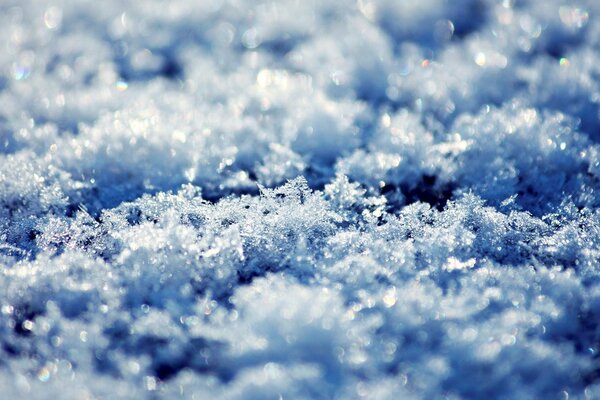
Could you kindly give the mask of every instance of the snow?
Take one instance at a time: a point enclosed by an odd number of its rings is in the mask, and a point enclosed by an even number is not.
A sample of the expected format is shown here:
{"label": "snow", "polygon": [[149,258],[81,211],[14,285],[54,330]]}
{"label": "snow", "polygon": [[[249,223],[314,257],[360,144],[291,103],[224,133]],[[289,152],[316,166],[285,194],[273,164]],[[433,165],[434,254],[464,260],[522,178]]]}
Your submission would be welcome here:
{"label": "snow", "polygon": [[2,398],[221,399],[375,398],[380,399],[559,398],[592,399],[600,397],[600,44],[600,5],[597,1],[471,0],[344,1],[156,0],[127,4],[117,1],[7,0],[0,3],[0,275],[0,393]]}

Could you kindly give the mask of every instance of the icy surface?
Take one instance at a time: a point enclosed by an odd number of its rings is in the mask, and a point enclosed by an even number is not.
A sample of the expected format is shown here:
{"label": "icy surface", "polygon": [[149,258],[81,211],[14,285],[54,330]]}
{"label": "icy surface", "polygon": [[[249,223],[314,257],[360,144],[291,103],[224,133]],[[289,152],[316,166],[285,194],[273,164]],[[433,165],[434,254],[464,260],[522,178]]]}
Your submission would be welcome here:
{"label": "icy surface", "polygon": [[0,2],[0,349],[0,398],[5,399],[483,399],[599,399],[600,389],[600,3],[596,0],[406,0],[256,1],[252,0],[144,1],[5,0]]}

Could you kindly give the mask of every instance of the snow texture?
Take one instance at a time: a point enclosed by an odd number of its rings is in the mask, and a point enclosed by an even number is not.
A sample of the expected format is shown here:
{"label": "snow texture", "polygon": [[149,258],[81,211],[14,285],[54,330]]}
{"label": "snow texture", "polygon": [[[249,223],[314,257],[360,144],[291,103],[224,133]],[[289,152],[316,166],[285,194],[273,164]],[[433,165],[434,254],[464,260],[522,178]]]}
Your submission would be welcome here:
{"label": "snow texture", "polygon": [[600,399],[600,2],[596,0],[268,0],[138,1],[2,0],[0,4],[0,393],[1,399]]}

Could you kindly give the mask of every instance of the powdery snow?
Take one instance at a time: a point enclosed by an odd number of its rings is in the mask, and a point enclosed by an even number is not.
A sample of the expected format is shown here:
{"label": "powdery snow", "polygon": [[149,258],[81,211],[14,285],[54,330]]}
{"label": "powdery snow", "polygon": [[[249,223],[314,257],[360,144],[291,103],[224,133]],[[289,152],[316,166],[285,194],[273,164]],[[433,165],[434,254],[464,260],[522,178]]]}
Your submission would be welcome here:
{"label": "powdery snow", "polygon": [[0,397],[8,399],[217,399],[591,399],[600,398],[600,4],[595,0],[406,0],[256,1],[250,0],[142,1],[3,0],[0,5],[0,347]]}

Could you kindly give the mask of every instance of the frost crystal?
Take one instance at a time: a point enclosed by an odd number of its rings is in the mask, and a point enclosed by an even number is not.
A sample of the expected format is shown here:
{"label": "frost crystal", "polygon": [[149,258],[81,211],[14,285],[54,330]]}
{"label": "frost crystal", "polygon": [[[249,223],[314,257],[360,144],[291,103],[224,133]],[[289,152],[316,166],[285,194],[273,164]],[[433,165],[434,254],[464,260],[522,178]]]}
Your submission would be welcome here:
{"label": "frost crystal", "polygon": [[600,399],[600,2],[592,0],[561,1],[507,0],[347,0],[262,2],[237,0],[119,2],[6,0],[0,3],[0,246],[0,398],[223,399],[482,399]]}

